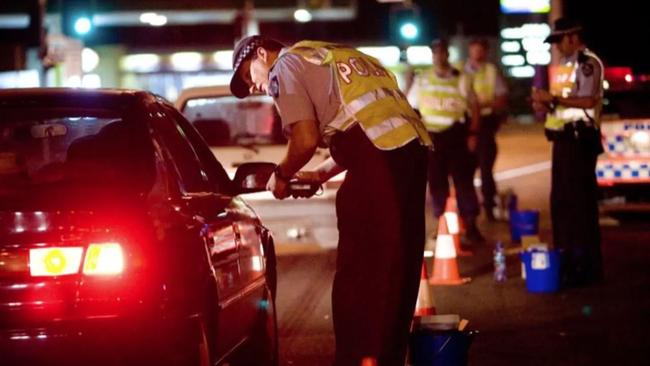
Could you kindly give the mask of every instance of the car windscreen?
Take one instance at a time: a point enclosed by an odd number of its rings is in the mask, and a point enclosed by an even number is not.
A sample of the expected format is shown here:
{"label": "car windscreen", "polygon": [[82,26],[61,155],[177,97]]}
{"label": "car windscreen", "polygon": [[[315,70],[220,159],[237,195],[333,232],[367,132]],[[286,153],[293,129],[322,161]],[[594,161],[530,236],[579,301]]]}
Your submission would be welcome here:
{"label": "car windscreen", "polygon": [[650,85],[642,85],[637,87],[620,90],[606,92],[603,101],[603,119],[629,119],[646,118],[650,119]]}
{"label": "car windscreen", "polygon": [[23,197],[52,196],[57,192],[78,193],[92,191],[146,192],[152,186],[155,173],[153,147],[145,124],[125,119],[121,112],[97,109],[61,108],[0,108],[0,200],[6,201]]}
{"label": "car windscreen", "polygon": [[284,144],[286,140],[282,132],[281,120],[275,109],[272,99],[267,96],[252,96],[244,100],[239,99],[233,96],[219,96],[192,99],[188,100],[182,111],[185,116],[201,134],[208,144],[212,146],[261,145]]}

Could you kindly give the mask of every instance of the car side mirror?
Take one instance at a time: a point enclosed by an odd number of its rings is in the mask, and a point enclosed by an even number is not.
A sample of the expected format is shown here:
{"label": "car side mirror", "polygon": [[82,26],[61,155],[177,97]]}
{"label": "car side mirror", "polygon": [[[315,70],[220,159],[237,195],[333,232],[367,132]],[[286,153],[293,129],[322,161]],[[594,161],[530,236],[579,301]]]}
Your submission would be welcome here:
{"label": "car side mirror", "polygon": [[276,164],[268,162],[251,162],[247,163],[243,163],[238,167],[233,180],[234,187],[237,194],[258,192],[266,190],[266,185],[274,171]]}

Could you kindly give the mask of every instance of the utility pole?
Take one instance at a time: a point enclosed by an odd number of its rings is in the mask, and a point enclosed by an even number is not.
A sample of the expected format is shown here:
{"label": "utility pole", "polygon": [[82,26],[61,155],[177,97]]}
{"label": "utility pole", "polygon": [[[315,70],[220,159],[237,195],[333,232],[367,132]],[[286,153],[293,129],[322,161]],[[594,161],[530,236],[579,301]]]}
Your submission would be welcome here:
{"label": "utility pole", "polygon": [[[555,20],[556,20],[563,16],[564,11],[563,6],[563,0],[551,0],[551,8],[548,20],[549,24],[552,30]],[[551,63],[556,65],[559,61],[560,55],[556,48],[551,45]]]}
{"label": "utility pole", "polygon": [[235,28],[235,43],[241,39],[249,36],[259,34],[259,24],[255,16],[254,11],[254,0],[245,0],[243,8],[239,11],[235,18],[234,24]]}

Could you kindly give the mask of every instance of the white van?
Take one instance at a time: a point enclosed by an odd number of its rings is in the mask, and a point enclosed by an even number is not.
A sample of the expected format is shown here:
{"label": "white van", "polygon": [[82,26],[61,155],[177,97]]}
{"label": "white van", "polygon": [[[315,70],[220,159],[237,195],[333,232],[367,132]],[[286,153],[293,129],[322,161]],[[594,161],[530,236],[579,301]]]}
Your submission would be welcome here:
{"label": "white van", "polygon": [[[238,166],[245,162],[264,161],[277,163],[283,158],[286,150],[286,139],[282,131],[281,122],[270,97],[263,95],[254,95],[241,100],[231,95],[228,85],[190,88],[182,91],[174,104],[182,113],[200,132],[228,173],[232,175]],[[255,210],[266,224],[274,233],[274,238],[278,244],[293,243],[313,244],[326,248],[336,247],[338,235],[335,206],[336,189],[340,183],[342,177],[336,177],[325,185],[322,193],[309,199],[298,199],[288,198],[284,200],[276,200],[269,191],[247,195],[245,199]],[[315,155],[304,169],[309,170],[330,156],[327,149],[318,149]]]}

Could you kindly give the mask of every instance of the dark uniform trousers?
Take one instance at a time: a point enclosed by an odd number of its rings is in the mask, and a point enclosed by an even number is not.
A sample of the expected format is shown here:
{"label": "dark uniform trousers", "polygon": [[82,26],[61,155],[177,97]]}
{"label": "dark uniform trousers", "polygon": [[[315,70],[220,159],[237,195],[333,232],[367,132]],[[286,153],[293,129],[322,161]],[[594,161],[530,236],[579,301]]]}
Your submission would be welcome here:
{"label": "dark uniform trousers", "polygon": [[483,199],[482,204],[486,212],[491,212],[495,206],[495,198],[497,191],[496,184],[493,175],[493,171],[498,151],[497,149],[496,136],[501,120],[501,116],[493,114],[482,116],[478,137],[477,150],[477,157],[481,180],[481,191]]}
{"label": "dark uniform trousers", "polygon": [[575,125],[570,123],[566,125],[564,131],[558,132],[547,131],[547,137],[553,142],[552,161],[551,212],[554,245],[563,253],[562,273],[567,284],[583,284],[602,278],[602,262],[600,244],[600,234],[598,218],[598,200],[597,184],[595,172],[597,157],[602,151],[599,129],[587,127],[582,121]]}
{"label": "dark uniform trousers", "polygon": [[331,154],[336,162],[347,169],[345,180],[339,189],[336,200],[339,235],[337,263],[332,296],[333,318],[336,341],[335,366],[358,366],[363,357],[377,357],[380,366],[404,366],[410,324],[414,311],[419,285],[425,238],[424,201],[425,201],[427,148],[414,141],[394,150],[384,151],[376,148],[358,125],[345,132],[340,132],[334,135],[331,142]]}
{"label": "dark uniform trousers", "polygon": [[450,194],[449,181],[449,175],[451,175],[456,192],[457,202],[460,214],[465,220],[475,218],[479,212],[478,200],[473,182],[473,178],[476,167],[476,156],[470,152],[467,146],[467,125],[455,122],[453,126],[442,132],[430,133],[433,144],[433,150],[429,153],[428,172],[429,189],[432,197],[433,213],[437,218],[444,213],[447,200]]}

